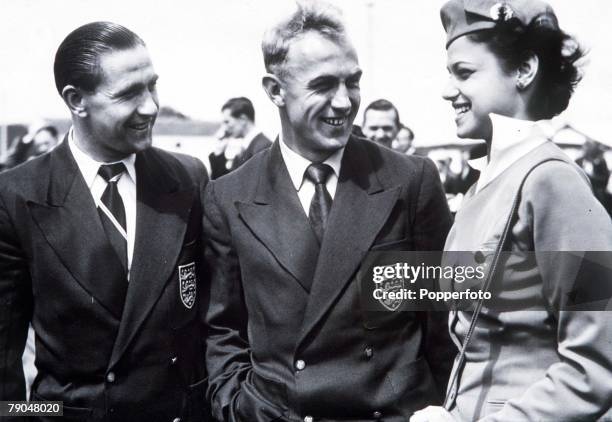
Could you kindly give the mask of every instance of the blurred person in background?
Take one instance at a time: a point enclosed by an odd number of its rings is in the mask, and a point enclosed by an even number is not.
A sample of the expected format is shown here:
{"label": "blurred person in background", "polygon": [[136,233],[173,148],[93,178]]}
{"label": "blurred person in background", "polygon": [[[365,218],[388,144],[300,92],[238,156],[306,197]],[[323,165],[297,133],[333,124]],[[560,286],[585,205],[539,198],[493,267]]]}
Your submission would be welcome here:
{"label": "blurred person in background", "polygon": [[230,98],[222,107],[223,122],[216,136],[219,142],[215,149],[209,156],[211,171],[211,179],[215,179],[234,170],[260,151],[271,146],[271,141],[255,126],[255,111],[252,102],[246,97]]}
{"label": "blurred person in background", "polygon": [[369,139],[386,147],[391,148],[392,144],[396,137],[401,126],[398,110],[391,102],[385,99],[379,99],[369,104],[366,108],[363,115],[363,121],[362,130],[364,135]]}
{"label": "blurred person in background", "polygon": [[1,168],[3,170],[9,169],[27,161],[53,149],[58,144],[58,130],[52,125],[45,123],[38,122],[30,126],[27,133],[23,136],[16,139],[13,143],[5,161]]}
{"label": "blurred person in background", "polygon": [[392,142],[391,146],[394,150],[407,155],[413,155],[416,153],[416,149],[413,144],[415,136],[413,131],[407,125],[401,124],[399,130],[396,135],[396,138]]}
{"label": "blurred person in background", "polygon": [[[459,260],[455,251],[471,251],[471,265],[482,263],[495,271],[491,291],[502,310],[480,300],[478,311],[459,309],[451,311],[449,322],[451,335],[459,350],[450,378],[444,407],[431,406],[415,414],[410,422],[473,421],[595,421],[612,406],[612,319],[610,313],[603,311],[609,304],[612,279],[607,268],[612,247],[612,221],[594,196],[585,173],[551,140],[546,121],[565,110],[580,78],[579,61],[584,55],[575,39],[561,30],[553,8],[541,1],[449,0],[441,9],[442,22],[447,35],[447,66],[450,77],[442,96],[454,107],[458,138],[484,139],[487,145],[487,162],[475,186],[468,191],[446,241],[445,260]],[[596,308],[586,308],[574,299],[578,292],[592,298],[586,302]],[[460,289],[460,285],[450,280],[448,289]],[[501,249],[513,252],[500,258]],[[607,261],[607,265],[596,265],[599,260]]]}
{"label": "blurred person in background", "polygon": [[601,143],[587,138],[582,147],[582,154],[575,162],[584,170],[592,184],[593,190],[595,195],[604,206],[609,214],[612,216],[612,195],[607,190],[610,175],[610,171],[604,157],[605,147]]}

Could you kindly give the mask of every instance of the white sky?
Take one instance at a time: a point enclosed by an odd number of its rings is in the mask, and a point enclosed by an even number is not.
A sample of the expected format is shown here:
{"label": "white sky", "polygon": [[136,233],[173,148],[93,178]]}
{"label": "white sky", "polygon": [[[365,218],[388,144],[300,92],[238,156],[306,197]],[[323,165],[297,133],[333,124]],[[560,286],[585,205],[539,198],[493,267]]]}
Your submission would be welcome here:
{"label": "white sky", "polygon": [[[245,95],[255,103],[258,124],[272,137],[278,130],[277,111],[265,95],[260,84],[264,68],[259,44],[263,31],[279,14],[291,7],[291,0],[176,0],[172,1],[152,0],[1,0],[0,12],[4,17],[0,32],[0,56],[2,60],[0,84],[0,122],[17,122],[42,117],[67,117],[68,113],[54,88],[52,65],[57,46],[69,32],[82,24],[96,20],[109,20],[125,25],[141,36],[147,44],[160,79],[158,86],[161,102],[197,119],[218,120],[220,113],[219,108],[229,97]],[[362,82],[362,111],[370,101],[382,97],[389,99],[398,106],[403,121],[414,129],[419,143],[455,139],[452,108],[439,97],[447,78],[445,67],[444,33],[438,16],[443,0],[334,0],[344,13],[364,71]],[[612,2],[608,0],[549,0],[556,11],[563,29],[576,35],[590,51],[584,79],[563,117],[585,133],[602,141],[612,142],[610,127],[612,120],[612,67],[611,42]],[[361,112],[356,122],[361,123]]]}

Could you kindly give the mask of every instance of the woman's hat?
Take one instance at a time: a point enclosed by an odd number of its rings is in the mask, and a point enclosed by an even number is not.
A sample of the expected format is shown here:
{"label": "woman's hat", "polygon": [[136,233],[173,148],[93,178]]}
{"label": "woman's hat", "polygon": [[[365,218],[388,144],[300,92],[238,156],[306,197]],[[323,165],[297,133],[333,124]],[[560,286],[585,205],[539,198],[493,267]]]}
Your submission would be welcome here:
{"label": "woman's hat", "polygon": [[558,28],[558,22],[552,7],[540,0],[509,0],[505,1],[487,0],[449,0],[442,8],[440,12],[443,26],[447,34],[447,48],[454,40],[463,35],[494,28],[497,23],[516,18],[525,25],[529,25],[536,18],[541,21],[541,25]]}

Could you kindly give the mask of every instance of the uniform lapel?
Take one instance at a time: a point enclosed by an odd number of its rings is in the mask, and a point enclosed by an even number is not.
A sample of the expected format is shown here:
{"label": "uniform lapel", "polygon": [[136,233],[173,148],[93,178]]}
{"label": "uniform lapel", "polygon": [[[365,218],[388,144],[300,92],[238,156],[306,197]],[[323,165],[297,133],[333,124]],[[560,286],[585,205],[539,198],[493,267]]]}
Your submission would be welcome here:
{"label": "uniform lapel", "polygon": [[164,171],[164,164],[160,162],[150,149],[139,154],[136,160],[137,190],[137,213],[136,236],[128,290],[119,331],[112,354],[110,367],[117,362],[157,301],[175,268],[176,263],[181,250],[196,188],[181,189],[177,181],[172,178],[172,171]]}
{"label": "uniform lapel", "polygon": [[71,274],[82,287],[117,319],[121,317],[123,298],[116,297],[118,290],[110,288],[109,280],[121,280],[125,275],[118,257],[108,241],[100,220],[93,198],[70,151],[66,138],[50,155],[50,169],[48,175],[46,203],[40,203],[32,201],[28,203],[31,214],[48,243]]}
{"label": "uniform lapel", "polygon": [[292,275],[306,291],[310,290],[319,249],[318,243],[302,207],[283,160],[278,139],[268,153],[267,159],[262,161],[259,180],[256,195],[252,201],[235,203],[243,221],[276,259],[282,267]]}
{"label": "uniform lapel", "polygon": [[298,345],[317,322],[327,311],[352,278],[377,235],[386,221],[398,199],[400,190],[399,186],[387,188],[382,185],[377,176],[377,171],[359,140],[351,139],[347,145],[343,158],[338,185],[323,240],[314,278],[313,285],[309,299]]}

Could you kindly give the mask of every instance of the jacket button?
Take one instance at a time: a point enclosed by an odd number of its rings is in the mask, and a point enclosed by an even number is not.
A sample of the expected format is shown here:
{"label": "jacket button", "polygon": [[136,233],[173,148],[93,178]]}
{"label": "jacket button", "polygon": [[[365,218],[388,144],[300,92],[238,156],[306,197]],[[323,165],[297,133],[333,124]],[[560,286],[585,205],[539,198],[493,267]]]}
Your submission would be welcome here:
{"label": "jacket button", "polygon": [[314,420],[315,419],[311,416],[305,416],[304,418],[304,422],[313,422]]}
{"label": "jacket button", "polygon": [[179,418],[174,418],[172,422],[181,422],[181,419]]}
{"label": "jacket button", "polygon": [[305,369],[306,365],[305,361],[301,360],[298,360],[295,365],[296,369],[299,371],[301,371]]}
{"label": "jacket button", "polygon": [[115,376],[114,372],[109,372],[106,377],[107,382],[112,383],[115,381]]}
{"label": "jacket button", "polygon": [[380,419],[382,417],[382,413],[380,411],[377,411],[373,412],[373,418],[376,419]]}
{"label": "jacket button", "polygon": [[371,346],[370,348],[369,346],[365,348],[364,353],[365,357],[368,359],[372,358],[373,354],[373,350]]}

